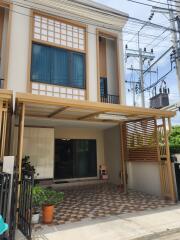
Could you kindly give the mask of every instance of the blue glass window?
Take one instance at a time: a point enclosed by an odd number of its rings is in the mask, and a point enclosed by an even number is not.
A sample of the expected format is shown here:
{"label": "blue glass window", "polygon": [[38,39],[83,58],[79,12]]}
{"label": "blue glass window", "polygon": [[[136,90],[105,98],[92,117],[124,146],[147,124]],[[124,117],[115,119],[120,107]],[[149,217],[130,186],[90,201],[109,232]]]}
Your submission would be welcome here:
{"label": "blue glass window", "polygon": [[80,88],[85,89],[85,54],[71,51],[59,48],[51,47],[34,43],[32,47],[32,54],[31,77],[31,81],[45,83],[70,87]]}
{"label": "blue glass window", "polygon": [[33,44],[32,53],[32,60],[31,73],[31,77],[32,81],[39,82],[49,83],[51,77],[50,68],[50,49],[49,47],[45,47],[41,45],[39,45]]}

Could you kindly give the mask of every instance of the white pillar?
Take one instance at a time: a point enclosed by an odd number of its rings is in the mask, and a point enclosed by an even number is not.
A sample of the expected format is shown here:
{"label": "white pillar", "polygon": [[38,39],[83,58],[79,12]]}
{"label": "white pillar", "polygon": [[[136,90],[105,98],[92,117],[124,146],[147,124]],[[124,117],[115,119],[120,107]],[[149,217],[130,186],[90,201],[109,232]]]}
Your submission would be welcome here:
{"label": "white pillar", "polygon": [[97,101],[97,54],[96,37],[96,27],[91,25],[89,25],[88,28],[88,60],[89,68],[88,66],[89,82],[89,100],[92,101]]}
{"label": "white pillar", "polygon": [[30,10],[16,5],[13,5],[12,13],[12,17],[10,33],[10,47],[9,51],[8,72],[8,77],[7,88],[18,92],[26,92],[27,88],[28,65],[29,49],[30,27],[30,21],[31,19],[30,14]]}
{"label": "white pillar", "polygon": [[119,47],[119,64],[120,74],[119,72],[120,76],[120,82],[119,84],[120,88],[119,92],[120,90],[120,104],[125,105],[126,103],[126,96],[125,98],[126,94],[125,81],[125,76],[124,59],[124,53],[123,40],[123,36],[122,31],[119,35],[118,43]]}

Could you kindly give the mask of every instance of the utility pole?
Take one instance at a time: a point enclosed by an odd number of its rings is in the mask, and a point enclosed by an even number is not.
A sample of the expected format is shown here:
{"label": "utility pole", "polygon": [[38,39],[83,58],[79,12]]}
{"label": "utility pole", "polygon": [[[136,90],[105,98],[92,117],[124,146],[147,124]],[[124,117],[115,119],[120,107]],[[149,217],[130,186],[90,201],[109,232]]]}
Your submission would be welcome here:
{"label": "utility pole", "polygon": [[139,61],[140,77],[140,81],[141,95],[141,99],[142,107],[145,107],[145,92],[143,91],[144,89],[144,72],[143,61],[142,52],[142,48],[139,48]]}
{"label": "utility pole", "polygon": [[[180,95],[180,47],[179,43],[180,39],[179,34],[177,34],[176,22],[177,20],[177,25],[180,26],[180,21],[179,17],[175,18],[175,15],[172,9],[172,1],[167,0],[168,7],[169,11],[169,15],[170,19],[171,27],[173,30],[172,36],[174,49],[175,49],[176,57],[176,72],[178,85],[179,97]],[[180,28],[178,27],[179,28],[178,31],[180,31]]]}
{"label": "utility pole", "polygon": [[[138,84],[139,88],[139,92],[141,95],[141,103],[142,107],[145,107],[145,99],[144,82],[144,77],[145,73],[148,73],[153,72],[154,74],[154,71],[151,71],[149,68],[146,72],[146,69],[144,69],[144,62],[147,60],[153,61],[155,57],[152,50],[150,51],[152,52],[147,52],[146,49],[142,50],[144,49],[140,48],[136,50],[132,49],[128,49],[128,46],[126,46],[126,59],[130,58],[138,58],[139,60],[139,69],[128,68],[128,70],[135,70],[135,71],[140,73],[138,73],[139,77],[139,81]],[[133,100],[135,97],[135,91],[133,94]],[[126,81],[126,83],[130,83],[130,82]]]}
{"label": "utility pole", "polygon": [[[141,95],[141,106],[144,107],[145,107],[145,99],[144,82],[144,75],[145,73],[144,67],[144,63],[146,60],[150,60],[150,61],[154,60],[155,57],[153,53],[153,50],[150,51],[152,52],[148,52],[147,53],[146,48],[142,49],[140,45],[140,33],[149,23],[152,19],[154,15],[154,13],[151,13],[148,20],[150,21],[145,22],[137,33],[138,37],[138,50],[130,49],[129,50],[127,44],[126,47],[126,58],[130,57],[134,57],[139,59],[139,69],[137,69],[135,70],[139,72],[139,91]],[[133,94],[134,103],[135,105],[135,91]],[[150,72],[151,72],[151,70],[149,71],[149,70],[145,72]],[[129,51],[129,52],[127,51],[128,49]]]}

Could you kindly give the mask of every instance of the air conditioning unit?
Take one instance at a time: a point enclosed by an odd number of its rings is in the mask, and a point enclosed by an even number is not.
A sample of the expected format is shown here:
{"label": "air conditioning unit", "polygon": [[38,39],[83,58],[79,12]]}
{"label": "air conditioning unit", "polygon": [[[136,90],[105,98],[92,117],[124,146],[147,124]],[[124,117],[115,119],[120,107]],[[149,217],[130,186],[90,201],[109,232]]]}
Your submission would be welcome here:
{"label": "air conditioning unit", "polygon": [[153,96],[150,100],[150,108],[156,109],[160,109],[169,105],[169,97],[168,93],[160,93],[157,95]]}

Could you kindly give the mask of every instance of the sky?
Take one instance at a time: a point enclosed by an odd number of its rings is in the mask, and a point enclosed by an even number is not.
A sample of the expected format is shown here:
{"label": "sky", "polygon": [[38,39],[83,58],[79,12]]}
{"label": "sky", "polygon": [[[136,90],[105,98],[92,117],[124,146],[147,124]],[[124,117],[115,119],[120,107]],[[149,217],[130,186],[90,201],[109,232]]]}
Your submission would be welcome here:
{"label": "sky", "polygon": [[[172,37],[169,31],[164,31],[164,29],[155,29],[151,27],[145,27],[140,34],[140,46],[143,50],[145,46],[148,51],[154,50],[155,59],[162,55],[172,44]],[[142,20],[147,21],[151,13],[152,7],[145,6],[125,0],[95,0],[95,1],[109,6],[124,12],[128,13],[130,17],[134,17]],[[170,52],[151,70],[158,72],[158,74],[156,73],[148,74],[145,78],[145,86],[148,86],[155,81],[163,76],[169,71],[171,67],[170,60]],[[142,26],[141,24],[133,23],[132,21],[127,23],[124,29],[124,45],[128,43],[128,49],[138,49],[137,41],[138,41],[137,35],[133,36]],[[169,74],[165,80],[167,86],[170,90],[170,103],[172,104],[180,101],[180,97],[177,88],[176,71],[173,64],[173,71]],[[128,59],[125,63],[125,79],[129,81],[130,80],[138,81],[140,75],[136,74],[132,74],[132,71],[127,70],[132,64],[134,68],[139,68],[138,59]],[[170,27],[168,15],[157,12],[154,15],[152,22],[163,26]],[[128,91],[133,87],[126,83],[126,97],[128,105],[133,105],[132,91]],[[152,95],[152,90],[145,93],[146,105],[147,108],[149,105],[149,99]],[[155,3],[156,6],[162,7],[166,7],[166,0],[158,0],[159,4]],[[178,114],[176,118],[173,119],[173,124],[180,124],[180,114]],[[140,95],[136,95],[136,106],[141,106]],[[147,0],[137,0],[143,3],[152,4]],[[148,66],[148,61],[146,62],[144,67]],[[160,85],[156,88],[159,90]],[[149,64],[153,64],[153,61],[150,63]]]}

